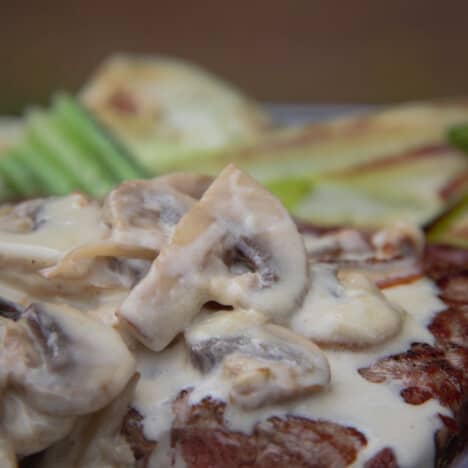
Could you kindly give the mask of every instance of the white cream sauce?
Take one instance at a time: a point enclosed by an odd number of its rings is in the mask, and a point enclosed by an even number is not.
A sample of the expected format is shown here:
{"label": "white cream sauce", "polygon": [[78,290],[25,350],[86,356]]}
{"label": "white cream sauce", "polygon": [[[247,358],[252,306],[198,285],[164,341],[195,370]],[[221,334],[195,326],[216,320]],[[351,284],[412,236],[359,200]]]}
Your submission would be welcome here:
{"label": "white cream sauce", "polygon": [[[359,454],[354,466],[359,466],[387,445],[393,449],[402,467],[427,467],[434,462],[434,434],[441,424],[436,414],[451,414],[434,399],[418,406],[406,404],[400,395],[400,384],[373,384],[359,375],[358,369],[371,365],[381,358],[392,354],[405,352],[413,342],[433,343],[434,339],[426,327],[434,315],[446,307],[437,297],[437,291],[429,280],[423,279],[411,284],[385,289],[383,295],[406,310],[400,333],[383,344],[360,351],[324,350],[331,368],[331,383],[327,388],[308,397],[249,411],[230,404],[226,406],[225,423],[230,430],[251,433],[256,423],[274,416],[284,417],[288,415],[327,420],[356,428],[366,436],[368,444]],[[183,338],[179,337],[171,346],[159,353],[153,352],[136,343],[130,343],[136,350],[137,369],[141,374],[132,404],[143,416],[145,438],[159,442],[149,466],[159,468],[176,461],[176,466],[185,466],[180,452],[174,454],[170,444],[170,432],[173,421],[172,403],[181,390],[191,388],[190,403],[196,404],[206,397],[227,401],[231,385],[219,370],[203,376],[192,364]],[[41,211],[41,223],[37,230],[26,233],[0,232],[0,260],[13,252],[22,258],[29,259],[36,255],[44,263],[54,263],[66,252],[81,245],[103,239],[109,232],[101,220],[101,209],[97,204],[87,202],[80,194],[62,198],[49,200]],[[102,298],[83,297],[83,309],[103,322],[115,326],[115,309],[126,295],[124,290],[102,291]],[[11,299],[25,301],[20,285],[6,282],[0,285],[0,293]],[[192,270],[194,257],[200,254],[201,246],[192,244],[190,253],[182,263],[175,262],[173,268]],[[241,189],[238,178],[233,177],[229,180],[234,194],[238,195]],[[248,230],[258,228],[254,217],[243,220]],[[220,233],[216,228],[208,237],[219,237]],[[274,231],[284,226],[280,223],[270,229]],[[239,206],[244,201],[238,200],[233,204]]]}
{"label": "white cream sauce", "polygon": [[[407,313],[401,333],[397,337],[382,345],[368,350],[357,352],[325,350],[331,369],[332,381],[328,389],[309,397],[286,404],[274,405],[253,411],[244,411],[233,405],[226,405],[225,420],[227,426],[234,431],[250,433],[257,422],[275,416],[295,415],[315,419],[322,419],[357,428],[367,437],[368,444],[358,455],[355,466],[359,466],[384,447],[391,447],[395,452],[401,467],[428,467],[434,462],[434,433],[441,426],[437,414],[451,414],[434,399],[418,406],[406,404],[399,394],[401,387],[397,384],[375,384],[366,380],[358,374],[358,369],[372,364],[382,357],[406,351],[412,342],[433,343],[434,339],[426,327],[434,315],[446,307],[438,298],[433,284],[426,278],[408,285],[398,286],[384,290],[385,297],[405,308]],[[137,354],[138,368],[142,375],[136,391],[134,406],[144,417],[144,434],[149,439],[163,441],[155,452],[170,450],[168,436],[173,418],[171,403],[181,389],[194,387],[189,400],[193,405],[207,396],[226,401],[230,386],[216,372],[203,377],[191,364],[182,338],[168,349],[158,354],[143,350]]]}
{"label": "white cream sauce", "polygon": [[40,209],[38,215],[40,222],[36,229],[25,233],[0,232],[0,256],[18,256],[30,259],[36,257],[40,260],[51,264],[58,260],[61,254],[81,245],[104,238],[107,232],[107,228],[101,220],[101,208],[97,203],[91,202],[78,193],[62,198],[54,198],[46,200]]}

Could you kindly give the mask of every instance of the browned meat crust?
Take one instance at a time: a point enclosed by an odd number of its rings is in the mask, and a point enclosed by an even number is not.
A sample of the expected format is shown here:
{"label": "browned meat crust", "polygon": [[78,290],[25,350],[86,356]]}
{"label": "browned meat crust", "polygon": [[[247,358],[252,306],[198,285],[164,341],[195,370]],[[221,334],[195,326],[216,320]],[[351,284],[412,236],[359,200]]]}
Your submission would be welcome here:
{"label": "browned meat crust", "polygon": [[368,461],[365,463],[364,468],[398,468],[398,465],[395,456],[393,452],[390,448],[384,448]]}
{"label": "browned meat crust", "polygon": [[128,442],[131,448],[138,465],[143,468],[147,466],[150,457],[157,445],[157,441],[147,440],[143,434],[143,429],[142,422],[143,418],[140,413],[134,409],[130,408],[124,419],[121,432]]}
{"label": "browned meat crust", "polygon": [[[370,367],[360,370],[361,375],[371,381],[383,385],[398,381],[403,385],[402,398],[409,404],[421,404],[431,398],[435,398],[454,412],[454,418],[440,416],[445,427],[435,435],[438,467],[446,467],[468,442],[468,251],[442,246],[429,246],[424,253],[424,271],[440,287],[440,296],[449,307],[436,316],[428,328],[436,339],[436,344],[414,343],[408,351],[382,359]],[[346,427],[327,421],[318,421],[292,417],[285,419],[274,418],[258,423],[250,435],[230,431],[224,422],[225,403],[207,399],[194,406],[188,404],[188,392],[183,391],[174,403],[175,420],[171,435],[172,446],[178,448],[189,468],[238,468],[262,468],[285,467],[291,468],[336,467],[346,466],[356,458],[357,454],[366,444],[365,436],[354,428]],[[134,431],[123,430],[140,460],[147,459],[156,444],[143,438],[140,415],[137,424],[133,424]],[[365,468],[394,468],[398,466],[394,453],[390,448],[384,448],[365,463]]]}
{"label": "browned meat crust", "polygon": [[172,433],[172,444],[179,447],[189,468],[238,468],[267,468],[285,466],[292,468],[318,468],[346,466],[354,461],[358,451],[367,443],[365,437],[354,428],[345,427],[326,421],[313,421],[295,417],[290,417],[286,419],[272,418],[257,424],[251,435],[230,432],[223,420],[225,404],[208,399],[193,407],[188,407],[187,392],[183,392],[176,401],[174,406],[176,417]]}
{"label": "browned meat crust", "polygon": [[[436,338],[439,346],[449,350],[454,345],[465,347],[467,346],[468,326],[468,305],[453,305],[446,310],[437,315],[437,316],[430,325],[429,328],[431,332]],[[464,367],[465,371],[466,373],[466,367]]]}
{"label": "browned meat crust", "polygon": [[468,251],[440,245],[434,245],[426,248],[424,259],[425,274],[432,278],[439,287],[441,299],[447,304],[448,308],[437,315],[428,327],[436,341],[435,346],[419,343],[413,344],[408,352],[384,358],[368,368],[360,370],[361,375],[373,382],[398,381],[404,385],[401,395],[408,404],[420,404],[433,397],[453,411],[455,418],[441,417],[445,427],[436,436],[438,466],[446,466],[468,442],[468,257]]}
{"label": "browned meat crust", "polygon": [[437,280],[449,277],[454,274],[459,274],[468,270],[468,250],[461,249],[445,245],[439,245],[430,245],[426,248],[424,256],[425,270],[430,277],[437,281]]}
{"label": "browned meat crust", "polygon": [[[426,344],[417,343],[412,345],[410,350],[404,353],[387,357],[367,368],[360,369],[359,373],[368,380],[375,383],[391,382],[400,382],[403,387],[401,395],[407,403],[415,405],[421,404],[432,398],[439,400],[441,404],[448,407],[454,411],[458,410],[463,400],[463,371],[452,366],[449,360],[445,355],[445,351]],[[461,354],[461,359],[468,359],[468,350],[460,347],[457,351]]]}

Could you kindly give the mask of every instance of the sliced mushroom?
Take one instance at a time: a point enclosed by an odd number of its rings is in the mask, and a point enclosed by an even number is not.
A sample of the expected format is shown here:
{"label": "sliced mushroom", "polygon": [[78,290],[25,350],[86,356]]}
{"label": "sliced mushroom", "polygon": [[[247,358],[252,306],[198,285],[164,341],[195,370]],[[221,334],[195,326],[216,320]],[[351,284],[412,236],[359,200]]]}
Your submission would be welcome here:
{"label": "sliced mushroom", "polygon": [[159,252],[167,243],[171,236],[175,226],[181,218],[191,207],[207,188],[212,179],[207,176],[200,176],[193,174],[175,174],[150,180],[142,180],[125,182],[111,192],[106,199],[104,205],[104,219],[110,225],[112,230],[111,239],[115,242],[136,248],[148,249]]}
{"label": "sliced mushroom", "polygon": [[185,330],[185,338],[190,349],[190,354],[194,365],[204,373],[210,372],[228,355],[245,348],[246,352],[253,349],[252,339],[244,334],[249,327],[260,327],[267,323],[267,317],[263,314],[257,312],[253,310],[237,310],[235,311],[221,311],[202,314]]}
{"label": "sliced mushroom", "polygon": [[304,245],[295,225],[280,202],[251,178],[231,165],[226,168],[204,194],[200,201],[184,216],[176,227],[171,242],[156,259],[149,273],[132,291],[118,312],[121,319],[138,339],[150,348],[157,351],[163,349],[178,333],[182,331],[199,312],[203,304],[210,301],[241,308],[251,308],[267,314],[276,322],[285,322],[291,313],[301,302],[307,286],[307,263]]}
{"label": "sliced mushroom", "polygon": [[103,407],[122,390],[133,373],[135,365],[134,360],[118,333],[111,328],[102,324],[67,306],[32,304],[17,322],[11,322],[0,328],[0,363],[6,374],[9,382],[16,388],[21,388],[28,402],[38,410],[52,415],[67,416],[90,413]]}
{"label": "sliced mushroom", "polygon": [[0,317],[4,317],[4,318],[16,321],[20,319],[20,318],[24,312],[24,308],[20,305],[14,302],[0,296]]}
{"label": "sliced mushroom", "polygon": [[376,251],[376,255],[378,259],[389,259],[397,257],[420,256],[424,248],[425,242],[424,233],[415,225],[403,222],[400,222],[376,232],[373,236],[371,241]]}
{"label": "sliced mushroom", "polygon": [[220,368],[224,378],[230,382],[229,398],[235,404],[247,409],[251,409],[313,393],[326,386],[330,380],[330,371],[327,359],[320,349],[312,342],[297,335],[284,327],[264,323],[265,318],[259,318],[251,311],[220,312],[209,318],[197,323],[186,331],[186,338],[195,365],[204,373]]}
{"label": "sliced mushroom", "polygon": [[212,176],[189,173],[181,172],[175,172],[158,178],[159,181],[164,183],[176,190],[189,196],[197,200],[201,198],[208,188],[212,183],[214,179]]}
{"label": "sliced mushroom", "polygon": [[310,261],[339,264],[340,270],[360,272],[369,278],[380,287],[387,287],[402,283],[410,282],[422,276],[423,270],[421,255],[424,245],[424,236],[420,229],[410,224],[401,222],[375,232],[372,236],[368,233],[350,229],[343,229],[319,236],[307,233],[303,236]]}
{"label": "sliced mushroom", "polygon": [[35,230],[40,227],[43,221],[41,214],[41,210],[45,203],[45,199],[36,199],[18,203],[20,204],[8,206],[0,215],[0,231],[12,233],[27,233]]}
{"label": "sliced mushroom", "polygon": [[303,236],[308,256],[311,260],[318,261],[330,261],[356,259],[363,259],[372,256],[372,251],[363,233],[352,229],[341,229],[335,232],[320,236],[309,233],[304,233]]}
{"label": "sliced mushroom", "polygon": [[63,256],[54,266],[40,270],[41,275],[49,279],[59,278],[68,279],[81,279],[89,275],[92,269],[98,261],[112,263],[113,260],[119,258],[127,258],[149,260],[153,260],[155,256],[154,251],[150,249],[121,244],[111,240],[104,240],[85,245],[72,250]]}
{"label": "sliced mushroom", "polygon": [[64,437],[71,431],[75,421],[75,417],[66,417],[54,416],[40,412],[33,408],[28,402],[26,398],[17,392],[8,391],[2,401],[0,420],[6,436],[12,446],[15,453],[20,456],[27,456],[39,452],[43,450]]}
{"label": "sliced mushroom", "polygon": [[13,242],[3,242],[0,237],[0,264],[3,268],[14,269],[24,271],[33,271],[53,265],[60,257],[60,253],[55,249],[46,246],[22,244],[16,244]]}
{"label": "sliced mushroom", "polygon": [[371,346],[384,342],[399,333],[404,319],[404,311],[398,306],[389,302],[371,280],[362,274],[354,271],[336,271],[335,266],[322,264],[311,265],[311,287],[302,307],[293,317],[291,321],[292,329],[302,335],[324,345],[350,348]]}
{"label": "sliced mushroom", "polygon": [[38,468],[72,467],[77,468],[114,468],[135,467],[135,460],[129,445],[121,434],[122,424],[125,416],[129,409],[129,405],[139,376],[134,376],[129,382],[124,390],[106,407],[97,413],[81,418],[67,437],[47,450]]}
{"label": "sliced mushroom", "polygon": [[354,272],[359,273],[365,276],[380,288],[383,288],[400,284],[409,283],[419,278],[423,275],[423,264],[419,258],[410,256],[379,260],[376,258],[372,258],[359,261],[348,261],[339,263],[340,272]]}
{"label": "sliced mushroom", "polygon": [[[97,261],[86,275],[82,278],[73,279],[60,277],[47,279],[35,272],[7,271],[0,271],[0,284],[3,288],[3,291],[25,306],[29,305],[32,301],[66,303],[82,311],[97,307],[104,302],[108,302],[109,295],[122,293],[124,295],[143,273],[145,269],[138,271],[114,271],[114,261],[110,258],[109,261]],[[121,303],[121,299],[115,304],[115,308]]]}
{"label": "sliced mushroom", "polygon": [[136,258],[109,257],[109,258],[96,261],[89,273],[87,279],[89,283],[101,289],[120,288],[125,290],[129,290],[133,287],[144,277],[151,267],[152,261]]}
{"label": "sliced mushroom", "polygon": [[[5,268],[14,268],[29,271],[34,271],[54,265],[64,253],[85,244],[103,239],[108,235],[108,229],[101,220],[101,209],[98,204],[79,194],[73,194],[62,198],[52,198],[32,201],[30,205],[21,204],[12,209],[16,216],[30,221],[28,226],[21,231],[7,232],[0,230],[0,264]],[[3,222],[8,224],[4,217]]]}

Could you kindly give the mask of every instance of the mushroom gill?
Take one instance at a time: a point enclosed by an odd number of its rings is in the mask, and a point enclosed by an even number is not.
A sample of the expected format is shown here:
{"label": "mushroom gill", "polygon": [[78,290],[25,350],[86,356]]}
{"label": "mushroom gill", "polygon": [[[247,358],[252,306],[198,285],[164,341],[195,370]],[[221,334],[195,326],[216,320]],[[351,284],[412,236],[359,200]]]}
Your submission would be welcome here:
{"label": "mushroom gill", "polygon": [[198,321],[186,331],[185,336],[194,363],[204,374],[220,368],[223,377],[230,384],[229,397],[233,403],[246,409],[254,409],[262,406],[311,394],[325,387],[330,382],[330,371],[327,359],[321,350],[309,340],[297,335],[286,328],[265,322],[266,318],[253,311],[238,310],[231,312],[221,312]]}
{"label": "mushroom gill", "polygon": [[182,331],[200,311],[202,305],[210,301],[235,307],[255,309],[268,315],[273,321],[283,323],[301,302],[307,286],[307,263],[304,245],[295,225],[286,210],[277,199],[250,177],[231,165],[222,172],[200,199],[182,218],[176,226],[170,243],[159,254],[146,277],[133,289],[118,311],[119,317],[134,336],[154,351],[163,350],[177,334]]}

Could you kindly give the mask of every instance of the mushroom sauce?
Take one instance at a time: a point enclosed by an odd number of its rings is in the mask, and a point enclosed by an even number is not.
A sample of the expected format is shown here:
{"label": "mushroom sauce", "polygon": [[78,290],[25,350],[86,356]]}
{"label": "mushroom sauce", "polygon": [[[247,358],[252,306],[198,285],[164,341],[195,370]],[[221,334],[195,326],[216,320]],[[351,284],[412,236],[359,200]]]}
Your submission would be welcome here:
{"label": "mushroom sauce", "polygon": [[[0,396],[0,457],[5,467],[16,467],[16,460],[46,450],[37,466],[117,467],[137,465],[120,429],[129,406],[139,413],[145,439],[158,442],[148,462],[149,467],[184,466],[183,455],[171,445],[170,434],[174,417],[172,404],[182,390],[190,390],[190,404],[196,404],[207,397],[226,402],[225,423],[233,431],[250,434],[258,422],[277,415],[327,420],[359,429],[368,441],[353,463],[359,466],[384,447],[392,448],[401,467],[427,467],[435,460],[434,435],[441,425],[438,415],[451,414],[433,398],[418,406],[405,404],[398,384],[384,385],[368,381],[357,372],[380,358],[407,350],[413,342],[434,343],[427,327],[433,317],[444,308],[430,279],[414,277],[422,240],[417,230],[399,226],[380,232],[370,242],[347,230],[321,237],[301,236],[285,209],[270,193],[232,165],[214,179],[181,173],[149,181],[127,182],[112,191],[102,205],[77,194],[60,199],[35,200],[5,208],[0,215],[0,297]],[[412,261],[406,283],[378,289],[374,259],[385,258],[387,267],[377,271],[378,282],[396,270],[392,258],[403,250]],[[326,252],[335,252],[331,262]]]}

